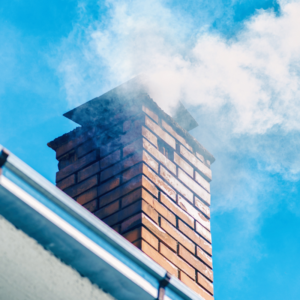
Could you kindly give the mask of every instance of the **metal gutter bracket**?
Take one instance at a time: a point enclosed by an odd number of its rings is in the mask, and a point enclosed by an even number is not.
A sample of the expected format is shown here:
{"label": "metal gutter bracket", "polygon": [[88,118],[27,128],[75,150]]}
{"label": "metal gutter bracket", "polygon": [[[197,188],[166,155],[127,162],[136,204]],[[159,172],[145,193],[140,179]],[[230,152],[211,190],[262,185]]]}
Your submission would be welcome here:
{"label": "metal gutter bracket", "polygon": [[9,156],[9,151],[6,149],[4,147],[0,153],[0,168],[4,165],[6,161],[8,156]]}
{"label": "metal gutter bracket", "polygon": [[171,275],[168,271],[165,276],[160,282],[158,291],[158,295],[157,300],[164,300],[165,292],[165,287],[169,284],[171,277]]}

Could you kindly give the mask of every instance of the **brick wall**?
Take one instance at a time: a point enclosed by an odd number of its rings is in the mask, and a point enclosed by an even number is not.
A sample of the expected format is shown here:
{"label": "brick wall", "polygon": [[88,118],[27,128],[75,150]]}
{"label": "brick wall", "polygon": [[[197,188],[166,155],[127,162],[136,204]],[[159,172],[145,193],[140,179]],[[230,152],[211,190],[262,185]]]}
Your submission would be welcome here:
{"label": "brick wall", "polygon": [[122,112],[117,115],[111,114],[109,121],[110,126],[87,128],[80,128],[47,144],[56,151],[56,156],[59,162],[59,170],[56,175],[57,186],[139,248],[164,268],[206,299],[213,299],[212,251],[210,225],[210,190],[211,172],[210,165],[214,158],[186,132],[152,102],[148,102]]}

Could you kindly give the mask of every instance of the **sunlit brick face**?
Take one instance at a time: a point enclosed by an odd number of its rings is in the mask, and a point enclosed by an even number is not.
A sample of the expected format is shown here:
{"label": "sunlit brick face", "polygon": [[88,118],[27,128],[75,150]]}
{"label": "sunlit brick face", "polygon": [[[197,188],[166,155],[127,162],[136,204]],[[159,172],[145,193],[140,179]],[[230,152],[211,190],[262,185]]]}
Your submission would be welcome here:
{"label": "sunlit brick face", "polygon": [[111,110],[111,125],[104,129],[99,126],[82,127],[48,144],[56,151],[59,164],[59,170],[56,175],[57,186],[79,203],[123,236],[165,269],[207,300],[213,299],[212,251],[210,225],[210,190],[211,172],[210,165],[214,159],[205,149],[167,115],[149,100],[149,105],[145,102],[131,110],[125,111],[114,118]]}

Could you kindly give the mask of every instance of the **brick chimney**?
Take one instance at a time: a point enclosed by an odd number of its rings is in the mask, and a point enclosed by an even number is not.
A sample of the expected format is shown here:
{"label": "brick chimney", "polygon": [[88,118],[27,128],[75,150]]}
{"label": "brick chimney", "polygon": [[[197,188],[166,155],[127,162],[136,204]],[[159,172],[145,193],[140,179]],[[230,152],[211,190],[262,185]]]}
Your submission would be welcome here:
{"label": "brick chimney", "polygon": [[147,94],[144,87],[133,80],[68,112],[64,115],[82,126],[48,143],[48,146],[55,150],[59,170],[56,175],[57,186],[79,203],[123,236],[169,272],[207,300],[213,299],[212,251],[210,225],[210,190],[211,172],[210,165],[214,160],[213,156],[186,131],[198,125],[181,104],[172,118],[162,110]]}

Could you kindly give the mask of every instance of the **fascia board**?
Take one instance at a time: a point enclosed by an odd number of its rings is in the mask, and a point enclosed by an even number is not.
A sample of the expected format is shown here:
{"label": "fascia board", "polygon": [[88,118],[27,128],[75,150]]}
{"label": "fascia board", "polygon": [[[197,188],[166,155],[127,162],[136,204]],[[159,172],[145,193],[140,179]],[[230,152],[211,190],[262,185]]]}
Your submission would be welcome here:
{"label": "fascia board", "polygon": [[71,220],[65,215],[60,216],[27,192],[25,191],[5,176],[1,175],[0,180],[1,193],[0,210],[1,214],[13,224],[35,239],[43,246],[52,252],[64,262],[72,267],[117,299],[139,300],[141,298],[149,300],[156,297],[159,283],[159,279],[148,274],[138,266],[96,234],[75,220]]}
{"label": "fascia board", "polygon": [[46,202],[54,209],[54,206],[58,208],[62,209],[76,219],[80,220],[83,224],[113,244],[113,246],[119,249],[134,260],[152,273],[158,275],[159,279],[162,279],[165,275],[165,270],[157,264],[153,264],[153,260],[149,258],[129,242],[100,220],[77,203],[71,198],[26,164],[14,155],[10,154],[3,170],[3,174],[9,177],[14,182],[20,185],[22,185],[25,190],[35,197],[37,197],[39,193],[43,198],[51,200]]}

